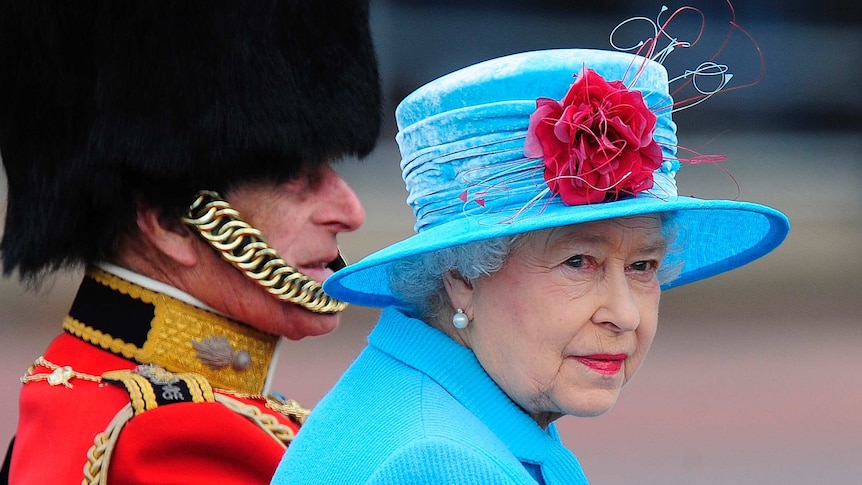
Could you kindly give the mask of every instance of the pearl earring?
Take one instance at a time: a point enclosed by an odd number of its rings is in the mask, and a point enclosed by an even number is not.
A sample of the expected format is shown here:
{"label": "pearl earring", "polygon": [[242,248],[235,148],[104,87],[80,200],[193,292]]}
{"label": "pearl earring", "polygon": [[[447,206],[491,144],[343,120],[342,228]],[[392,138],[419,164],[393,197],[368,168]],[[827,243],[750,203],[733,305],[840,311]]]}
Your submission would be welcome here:
{"label": "pearl earring", "polygon": [[463,309],[458,308],[452,318],[452,323],[454,327],[458,329],[462,329],[467,327],[469,323],[469,319],[464,313]]}

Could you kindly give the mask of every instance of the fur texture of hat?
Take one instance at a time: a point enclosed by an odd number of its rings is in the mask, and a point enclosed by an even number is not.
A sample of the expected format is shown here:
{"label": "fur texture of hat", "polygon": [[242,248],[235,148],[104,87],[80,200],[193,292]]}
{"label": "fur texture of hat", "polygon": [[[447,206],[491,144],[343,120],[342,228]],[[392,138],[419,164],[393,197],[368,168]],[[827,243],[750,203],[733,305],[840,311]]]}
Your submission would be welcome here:
{"label": "fur texture of hat", "polygon": [[369,25],[367,1],[274,0],[148,1],[103,0],[77,2],[0,1],[0,151],[8,181],[8,203],[2,249],[4,274],[18,270],[22,277],[107,257],[119,236],[132,229],[137,199],[179,214],[199,190],[225,191],[239,183],[254,180],[288,180],[306,168],[347,157],[363,157],[373,149],[380,127],[380,82]]}

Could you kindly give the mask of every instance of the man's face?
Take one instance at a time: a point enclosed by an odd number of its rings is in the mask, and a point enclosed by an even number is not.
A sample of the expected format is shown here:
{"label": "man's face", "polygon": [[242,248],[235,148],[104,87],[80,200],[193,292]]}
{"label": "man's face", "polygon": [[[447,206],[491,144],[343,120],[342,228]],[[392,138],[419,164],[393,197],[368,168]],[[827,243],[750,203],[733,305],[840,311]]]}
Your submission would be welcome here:
{"label": "man's face", "polygon": [[[225,195],[225,199],[239,212],[242,219],[262,233],[264,239],[288,264],[314,280],[321,282],[334,272],[327,266],[338,258],[336,234],[356,230],[364,220],[364,211],[356,195],[332,168],[328,166],[294,180],[280,183],[264,182],[249,183],[238,186]],[[314,313],[294,304],[279,301],[224,260],[211,248],[201,241],[199,249],[202,275],[195,296],[218,311],[261,330],[296,340],[308,336],[320,335],[333,331],[339,324],[339,315]]]}

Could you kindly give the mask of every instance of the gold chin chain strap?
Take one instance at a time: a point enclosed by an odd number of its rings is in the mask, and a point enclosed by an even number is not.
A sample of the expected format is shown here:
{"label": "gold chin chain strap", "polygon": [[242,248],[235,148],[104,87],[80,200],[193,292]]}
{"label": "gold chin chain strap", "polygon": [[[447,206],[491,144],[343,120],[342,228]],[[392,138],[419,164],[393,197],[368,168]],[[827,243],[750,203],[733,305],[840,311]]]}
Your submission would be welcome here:
{"label": "gold chin chain strap", "polygon": [[215,191],[200,191],[182,221],[197,229],[206,241],[226,260],[248,277],[280,300],[298,305],[310,311],[320,313],[339,313],[348,305],[325,294],[320,283],[310,278],[286,263],[265,241],[261,232],[242,220],[239,213]]}

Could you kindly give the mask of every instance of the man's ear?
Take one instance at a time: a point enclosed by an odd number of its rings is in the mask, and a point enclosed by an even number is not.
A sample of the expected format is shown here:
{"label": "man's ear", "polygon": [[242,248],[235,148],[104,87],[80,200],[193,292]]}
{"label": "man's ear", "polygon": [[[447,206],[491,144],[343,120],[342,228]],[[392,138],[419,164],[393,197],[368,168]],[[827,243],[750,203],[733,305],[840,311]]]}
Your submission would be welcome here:
{"label": "man's ear", "polygon": [[455,271],[450,271],[443,275],[443,280],[445,288],[453,308],[458,309],[463,309],[468,318],[471,320],[473,319],[472,308],[472,302],[474,294],[474,289],[472,283]]}
{"label": "man's ear", "polygon": [[168,258],[183,266],[194,266],[200,260],[197,252],[197,238],[195,233],[178,218],[164,214],[161,210],[140,204],[138,205],[136,222],[140,233],[151,245]]}

